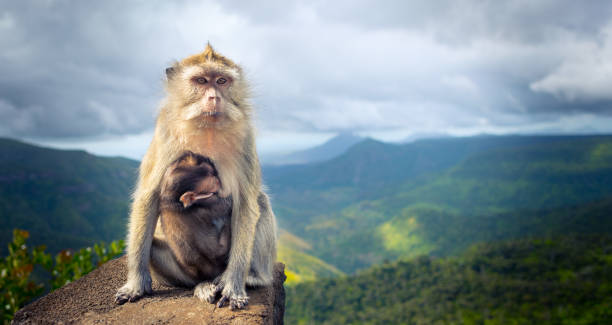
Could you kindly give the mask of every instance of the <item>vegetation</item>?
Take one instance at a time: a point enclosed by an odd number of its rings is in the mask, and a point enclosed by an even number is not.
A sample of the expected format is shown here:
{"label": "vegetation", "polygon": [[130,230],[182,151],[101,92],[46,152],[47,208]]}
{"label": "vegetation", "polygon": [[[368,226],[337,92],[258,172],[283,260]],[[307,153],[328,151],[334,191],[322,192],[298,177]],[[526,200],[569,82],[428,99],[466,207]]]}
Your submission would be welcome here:
{"label": "vegetation", "polygon": [[290,324],[526,324],[607,324],[612,323],[612,236],[565,236],[552,239],[524,239],[495,244],[478,244],[459,257],[441,259],[424,256],[375,267],[353,276],[320,280],[300,284],[287,288],[287,300],[286,321]]}
{"label": "vegetation", "polygon": [[[124,248],[124,241],[116,241],[106,245],[102,243],[94,245],[93,249],[88,247],[75,252],[68,250],[60,251],[53,260],[50,254],[45,253],[45,246],[40,246],[30,249],[26,243],[29,233],[23,230],[13,230],[13,239],[8,246],[8,255],[0,261],[0,307],[0,317],[4,323],[9,323],[15,312],[28,302],[42,294],[46,290],[53,290],[73,281],[88,273],[98,266],[122,253]],[[48,272],[46,278],[50,279],[46,284],[33,278],[33,273],[38,269]]]}
{"label": "vegetation", "polygon": [[286,265],[285,272],[287,277],[285,285],[293,285],[305,281],[311,281],[320,278],[324,278],[337,276],[345,274],[336,268],[309,254],[312,248],[311,245],[305,242],[301,239],[286,231],[281,230],[278,239],[279,243],[277,251],[278,253],[277,259]]}
{"label": "vegetation", "polygon": [[603,199],[574,206],[537,210],[522,210],[469,216],[446,209],[424,204],[405,207],[392,217],[388,217],[374,204],[363,204],[353,210],[346,209],[342,212],[342,216],[333,218],[334,224],[326,223],[326,228],[317,229],[321,237],[314,243],[312,251],[318,252],[317,256],[346,272],[350,272],[401,257],[414,257],[418,255],[450,256],[459,254],[474,243],[510,239],[559,235],[571,233],[592,234],[612,234],[612,196]]}
{"label": "vegetation", "polygon": [[370,140],[360,143],[343,155],[331,161],[314,165],[269,168],[265,170],[267,181],[271,188],[276,212],[282,226],[312,245],[312,251],[315,256],[347,273],[400,257],[427,254],[442,256],[457,254],[470,245],[482,241],[561,234],[569,230],[582,233],[607,233],[612,229],[609,214],[612,196],[612,136],[574,136],[570,137],[484,137],[429,140],[403,145],[391,145]]}
{"label": "vegetation", "polygon": [[[0,244],[11,241],[12,229],[23,229],[37,235],[31,238],[32,245],[46,245],[49,252],[54,254],[64,249],[78,249],[102,241],[110,242],[125,235],[125,226],[129,209],[130,192],[135,180],[138,162],[123,158],[106,158],[93,156],[83,151],[71,150],[60,150],[37,147],[14,140],[0,138]],[[0,248],[0,256],[8,253],[3,244]]]}

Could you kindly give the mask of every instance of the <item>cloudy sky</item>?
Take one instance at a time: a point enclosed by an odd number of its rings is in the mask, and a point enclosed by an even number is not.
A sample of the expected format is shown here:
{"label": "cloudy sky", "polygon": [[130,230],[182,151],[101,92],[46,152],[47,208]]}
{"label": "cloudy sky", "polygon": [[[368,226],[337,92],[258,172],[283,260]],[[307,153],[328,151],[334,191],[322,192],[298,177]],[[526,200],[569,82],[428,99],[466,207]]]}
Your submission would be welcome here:
{"label": "cloudy sky", "polygon": [[202,50],[208,40],[220,52],[240,63],[246,70],[255,90],[259,148],[263,156],[319,143],[339,132],[350,131],[394,142],[416,134],[439,133],[455,135],[526,133],[612,133],[612,1],[291,1],[40,1],[0,1],[0,134],[63,148],[84,148],[93,153],[141,158],[150,140],[159,101],[164,96],[162,86],[164,68],[174,61]]}

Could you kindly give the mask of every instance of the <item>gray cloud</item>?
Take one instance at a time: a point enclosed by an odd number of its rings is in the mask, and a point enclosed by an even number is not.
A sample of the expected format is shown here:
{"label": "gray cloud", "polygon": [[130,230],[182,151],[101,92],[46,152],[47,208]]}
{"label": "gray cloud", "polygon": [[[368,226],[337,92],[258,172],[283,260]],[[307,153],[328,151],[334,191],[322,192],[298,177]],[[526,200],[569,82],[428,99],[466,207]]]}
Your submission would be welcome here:
{"label": "gray cloud", "polygon": [[588,125],[588,118],[612,117],[612,4],[606,1],[440,1],[432,2],[410,1],[385,2],[367,1],[335,2],[314,1],[222,2],[182,1],[178,2],[68,1],[27,2],[13,1],[0,6],[0,101],[0,134],[30,137],[72,137],[138,134],[151,129],[157,103],[162,98],[161,80],[164,67],[174,60],[202,49],[208,39],[221,51],[244,65],[253,82],[258,124],[263,131],[330,132],[349,130],[374,133],[389,130],[428,132],[439,130],[526,130],[571,128],[573,116]]}

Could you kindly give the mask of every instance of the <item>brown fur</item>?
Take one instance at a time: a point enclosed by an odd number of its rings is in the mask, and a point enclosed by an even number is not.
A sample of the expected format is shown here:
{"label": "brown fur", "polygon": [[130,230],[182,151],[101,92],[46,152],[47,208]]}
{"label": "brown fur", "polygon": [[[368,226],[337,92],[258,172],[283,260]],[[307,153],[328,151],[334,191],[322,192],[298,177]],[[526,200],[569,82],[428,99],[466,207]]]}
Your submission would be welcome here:
{"label": "brown fur", "polygon": [[[204,300],[211,301],[219,291],[222,295],[220,305],[229,300],[231,308],[243,308],[247,302],[245,283],[252,285],[268,285],[271,281],[272,266],[276,257],[275,230],[275,218],[270,206],[268,196],[262,191],[261,172],[255,146],[254,129],[251,120],[251,108],[248,85],[239,66],[231,64],[209,46],[202,54],[177,63],[167,71],[168,77],[166,88],[168,95],[164,101],[157,120],[153,140],[141,163],[137,188],[135,192],[129,226],[127,251],[128,259],[128,282],[117,291],[116,300],[119,304],[151,292],[151,280],[148,268],[152,241],[159,214],[160,184],[167,167],[186,150],[209,157],[217,168],[222,187],[219,193],[220,197],[232,197],[231,237],[231,247],[226,271],[212,283],[200,284],[208,289],[204,292],[196,291],[196,295]],[[221,75],[230,81],[224,86],[211,82],[204,85],[194,82],[195,78],[204,77],[213,81]],[[212,104],[205,94],[213,90],[217,95]],[[210,111],[211,107],[218,115],[206,116],[198,113]]]}
{"label": "brown fur", "polygon": [[[160,214],[161,235],[156,235],[153,240],[151,266],[154,277],[163,283],[177,286],[190,287],[205,280],[212,281],[224,271],[228,263],[231,234],[230,229],[232,201],[231,197],[222,198],[215,194],[220,188],[217,173],[211,161],[204,157],[188,151],[167,169],[162,183],[160,198]],[[212,193],[211,197],[191,202],[181,202],[186,193]],[[178,274],[174,270],[181,270]]]}

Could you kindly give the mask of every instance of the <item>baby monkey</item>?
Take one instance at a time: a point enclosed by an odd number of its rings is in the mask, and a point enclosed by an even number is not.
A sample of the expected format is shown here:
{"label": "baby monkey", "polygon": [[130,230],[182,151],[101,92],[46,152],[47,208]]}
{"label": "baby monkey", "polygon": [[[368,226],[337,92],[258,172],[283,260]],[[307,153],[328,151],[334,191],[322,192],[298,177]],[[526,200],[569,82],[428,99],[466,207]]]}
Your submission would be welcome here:
{"label": "baby monkey", "polygon": [[213,280],[224,272],[228,262],[231,238],[232,197],[223,198],[218,195],[221,185],[215,166],[207,157],[187,151],[168,167],[162,179],[160,198],[160,217],[152,244],[150,265],[153,277],[162,284],[183,287],[192,287],[201,282]]}

